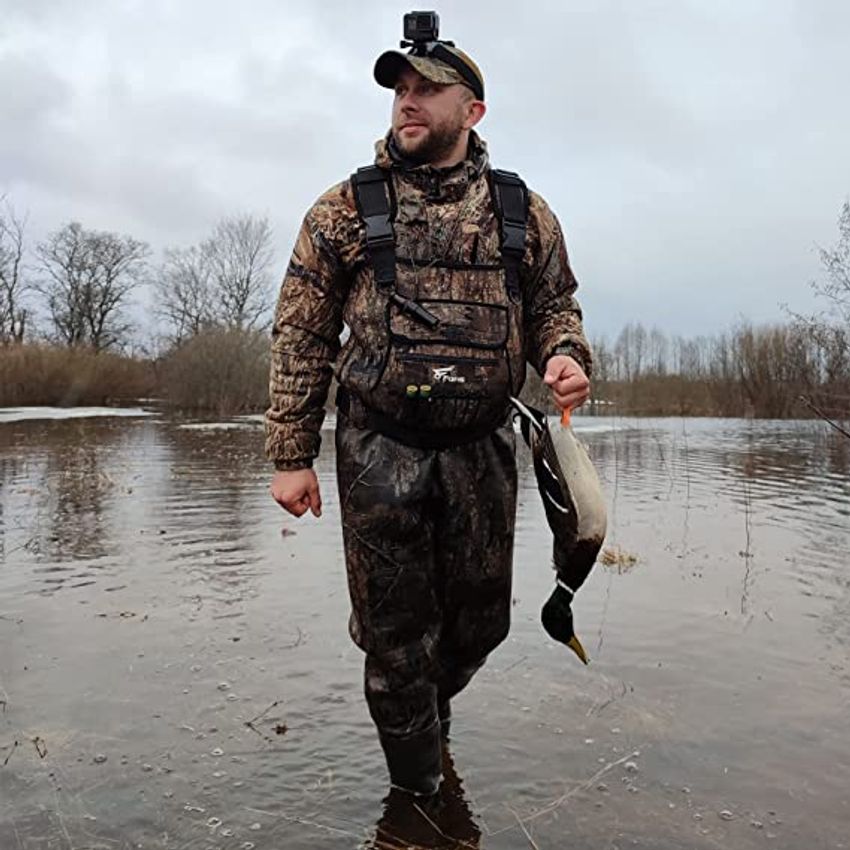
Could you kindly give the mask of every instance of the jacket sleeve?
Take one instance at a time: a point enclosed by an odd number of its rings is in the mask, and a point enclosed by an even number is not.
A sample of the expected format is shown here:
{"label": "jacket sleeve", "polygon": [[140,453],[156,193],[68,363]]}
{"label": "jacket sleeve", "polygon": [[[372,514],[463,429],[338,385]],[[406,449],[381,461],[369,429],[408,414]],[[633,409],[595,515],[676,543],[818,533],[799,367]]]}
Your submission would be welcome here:
{"label": "jacket sleeve", "polygon": [[531,191],[526,254],[524,265],[523,308],[528,360],[542,376],[546,363],[553,354],[567,354],[575,359],[590,378],[592,368],[592,354],[582,326],[582,311],[574,294],[578,285],[570,266],[564,237],[558,220],[541,197]]}
{"label": "jacket sleeve", "polygon": [[346,194],[347,184],[340,184],[324,194],[306,214],[281,286],[272,327],[270,375],[270,405],[265,415],[266,454],[278,470],[308,469],[319,452],[321,437],[320,433],[332,372],[332,364],[339,350],[343,308],[347,286],[347,277],[339,241],[340,223],[350,218]]}

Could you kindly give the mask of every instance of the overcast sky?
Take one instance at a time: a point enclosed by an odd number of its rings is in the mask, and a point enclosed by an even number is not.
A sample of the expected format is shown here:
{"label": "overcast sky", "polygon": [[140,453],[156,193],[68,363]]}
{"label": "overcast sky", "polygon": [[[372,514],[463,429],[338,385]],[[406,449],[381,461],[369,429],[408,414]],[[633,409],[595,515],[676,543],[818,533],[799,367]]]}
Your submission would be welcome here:
{"label": "overcast sky", "polygon": [[[781,303],[805,310],[813,305],[806,283],[819,274],[815,245],[835,242],[837,215],[850,190],[850,7],[846,0],[747,2],[743,0],[453,2],[439,4],[443,37],[453,39],[479,62],[486,79],[489,112],[480,126],[495,166],[516,170],[549,201],[564,225],[590,335],[613,334],[634,319],[676,334],[714,333],[745,317],[757,322],[783,319]],[[0,0],[0,190],[29,215],[32,241],[74,218],[90,228],[122,231],[150,242],[158,257],[165,246],[189,244],[205,236],[218,217],[239,212],[267,213],[274,227],[278,272],[283,272],[300,219],[318,194],[372,158],[372,144],[388,127],[391,94],[371,81],[373,61],[383,49],[396,47],[409,3],[261,0]]]}

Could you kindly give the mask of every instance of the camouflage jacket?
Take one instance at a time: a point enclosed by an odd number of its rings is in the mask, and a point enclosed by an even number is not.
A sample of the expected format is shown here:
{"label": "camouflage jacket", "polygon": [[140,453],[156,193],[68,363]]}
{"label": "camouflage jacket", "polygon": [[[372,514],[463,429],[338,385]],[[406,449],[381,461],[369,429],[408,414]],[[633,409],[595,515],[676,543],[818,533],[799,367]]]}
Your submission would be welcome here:
{"label": "camouflage jacket", "polygon": [[[385,293],[378,292],[366,253],[365,230],[356,208],[349,179],[327,190],[305,215],[280,291],[272,330],[270,406],[266,414],[266,453],[277,469],[308,468],[318,453],[325,404],[333,371],[341,384],[362,398],[386,364],[389,332]],[[501,264],[498,221],[493,210],[487,178],[488,158],[485,143],[473,132],[467,160],[447,170],[425,165],[411,167],[399,158],[387,138],[377,142],[376,164],[391,171],[396,203],[395,229],[398,263],[396,289],[405,296],[419,300],[431,294],[436,304],[445,295],[472,303],[495,298],[493,277],[485,271]],[[558,221],[540,196],[531,191],[525,255],[520,272],[521,298],[508,346],[513,357],[511,392],[520,392],[526,359],[541,373],[553,353],[569,352],[590,375],[592,357],[583,331],[581,310],[574,296],[577,284],[569,265],[565,243]],[[471,271],[452,275],[440,273],[440,262],[465,265]],[[343,323],[349,327],[348,339],[340,346]]]}

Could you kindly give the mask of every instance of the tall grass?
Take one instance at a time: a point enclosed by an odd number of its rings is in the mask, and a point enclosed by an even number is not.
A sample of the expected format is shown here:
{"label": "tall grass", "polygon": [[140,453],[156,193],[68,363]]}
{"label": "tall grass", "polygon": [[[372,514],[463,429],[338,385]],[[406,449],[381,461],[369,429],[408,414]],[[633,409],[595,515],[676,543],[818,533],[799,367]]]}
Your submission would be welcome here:
{"label": "tall grass", "polygon": [[24,343],[0,347],[0,406],[44,405],[65,406],[119,403],[150,396],[155,389],[155,372],[150,362],[110,353],[95,353],[91,349]]}
{"label": "tall grass", "polygon": [[[613,348],[600,341],[595,346],[592,398],[606,403],[595,407],[596,413],[613,412],[623,415],[803,418],[815,415],[815,408],[836,420],[850,421],[850,339],[846,330],[839,327],[826,342],[797,325],[752,327],[745,324],[720,337],[673,341],[664,357],[664,336],[654,331],[649,337],[657,347],[656,357],[619,339]],[[269,339],[265,332],[210,328],[177,345],[154,362],[84,349],[27,344],[0,347],[0,406],[53,404],[61,406],[116,403],[154,395],[172,408],[224,416],[264,410],[268,406]],[[522,398],[540,408],[553,410],[550,391],[531,368]],[[630,341],[641,340],[640,328],[631,327]],[[327,404],[332,406],[334,395],[332,387]]]}
{"label": "tall grass", "polygon": [[186,410],[209,411],[221,416],[264,410],[268,403],[269,361],[269,337],[262,332],[221,329],[211,329],[202,332],[176,347],[163,358],[159,367],[161,397],[168,405]]}

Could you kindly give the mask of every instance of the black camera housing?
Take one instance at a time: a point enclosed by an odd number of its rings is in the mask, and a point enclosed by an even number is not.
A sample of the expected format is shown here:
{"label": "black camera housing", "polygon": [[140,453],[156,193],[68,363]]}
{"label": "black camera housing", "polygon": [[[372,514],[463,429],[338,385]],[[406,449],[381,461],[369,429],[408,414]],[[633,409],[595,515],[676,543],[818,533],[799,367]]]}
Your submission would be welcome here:
{"label": "black camera housing", "polygon": [[439,15],[433,11],[414,11],[404,15],[403,21],[404,39],[414,45],[437,41],[439,34]]}

